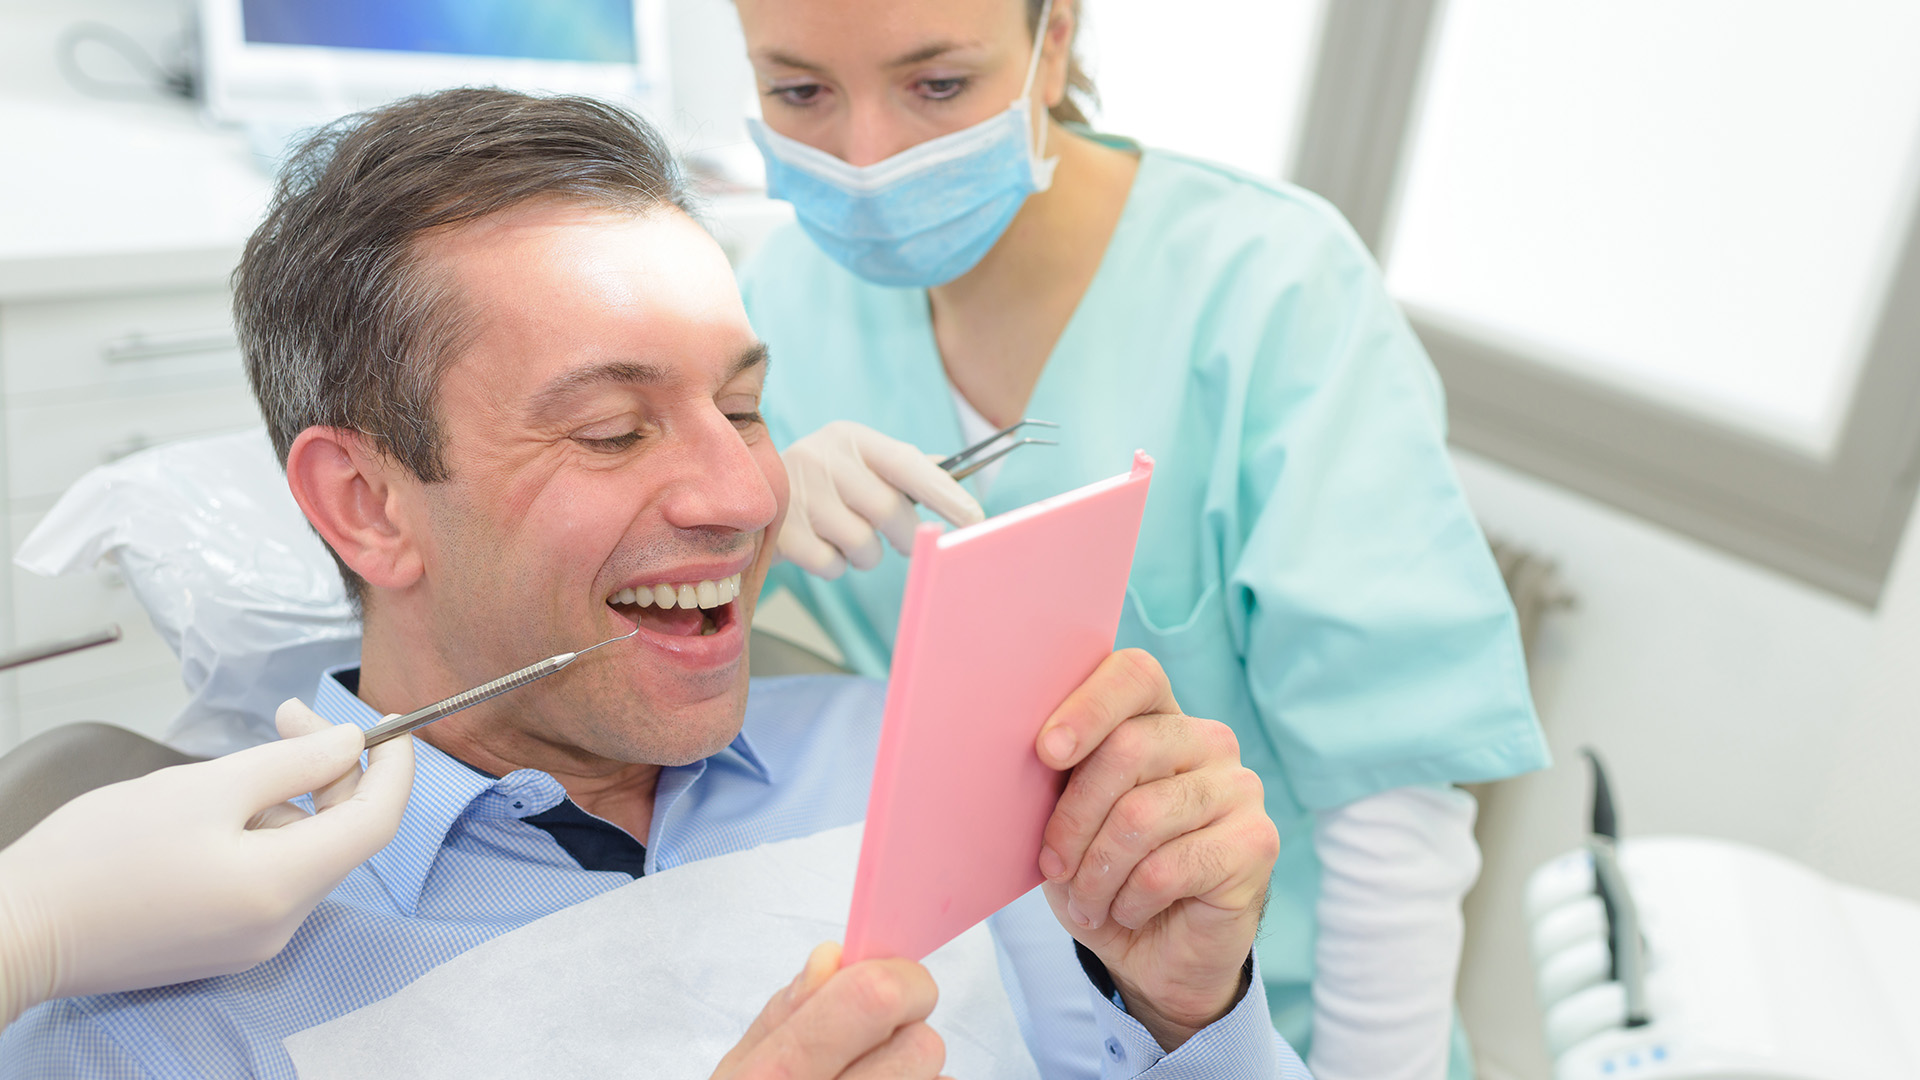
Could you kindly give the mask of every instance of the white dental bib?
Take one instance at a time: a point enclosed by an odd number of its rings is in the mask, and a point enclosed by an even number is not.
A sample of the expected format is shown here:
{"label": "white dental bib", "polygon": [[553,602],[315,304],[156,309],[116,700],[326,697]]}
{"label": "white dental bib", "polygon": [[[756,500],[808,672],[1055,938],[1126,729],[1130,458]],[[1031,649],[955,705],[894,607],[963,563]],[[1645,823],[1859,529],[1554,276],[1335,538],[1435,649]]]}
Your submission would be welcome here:
{"label": "white dental bib", "polygon": [[[600,1078],[619,1075],[706,1080],[773,994],[795,978],[815,944],[843,938],[862,833],[858,824],[663,870],[503,935],[450,960],[386,999],[283,1040],[302,1080],[398,1076],[429,1080]],[[941,992],[930,1022],[947,1043],[946,1073],[974,1080],[1039,1080],[1013,1014],[990,931],[980,923],[925,960]]]}

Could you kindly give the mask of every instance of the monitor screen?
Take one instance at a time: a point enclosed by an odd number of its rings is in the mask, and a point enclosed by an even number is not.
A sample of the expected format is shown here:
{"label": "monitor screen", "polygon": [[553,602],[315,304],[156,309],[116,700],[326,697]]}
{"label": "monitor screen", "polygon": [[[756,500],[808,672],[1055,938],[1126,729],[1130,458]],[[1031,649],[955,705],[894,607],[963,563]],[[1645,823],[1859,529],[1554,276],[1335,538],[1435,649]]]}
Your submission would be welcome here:
{"label": "monitor screen", "polygon": [[241,0],[242,30],[246,43],[376,50],[541,60],[636,64],[634,0],[264,0]]}

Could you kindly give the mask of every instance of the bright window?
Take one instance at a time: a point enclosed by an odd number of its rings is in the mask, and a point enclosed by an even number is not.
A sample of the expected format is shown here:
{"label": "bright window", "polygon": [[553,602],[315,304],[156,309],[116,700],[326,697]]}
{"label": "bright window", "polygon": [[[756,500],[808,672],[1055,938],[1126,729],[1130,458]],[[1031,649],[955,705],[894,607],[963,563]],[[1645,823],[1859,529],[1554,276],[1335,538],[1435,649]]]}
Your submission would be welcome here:
{"label": "bright window", "polygon": [[1452,0],[1442,6],[1423,106],[1415,121],[1388,256],[1389,286],[1417,317],[1815,454],[1827,453],[1845,417],[1868,336],[1877,323],[1920,173],[1920,4],[1909,0],[1833,0],[1817,4],[1776,0]]}
{"label": "bright window", "polygon": [[1098,86],[1101,106],[1093,120],[1101,130],[1137,139],[1148,146],[1187,153],[1269,177],[1283,176],[1289,164],[1311,72],[1324,0],[1221,0],[1176,4],[1155,0],[1083,0],[1082,52]]}

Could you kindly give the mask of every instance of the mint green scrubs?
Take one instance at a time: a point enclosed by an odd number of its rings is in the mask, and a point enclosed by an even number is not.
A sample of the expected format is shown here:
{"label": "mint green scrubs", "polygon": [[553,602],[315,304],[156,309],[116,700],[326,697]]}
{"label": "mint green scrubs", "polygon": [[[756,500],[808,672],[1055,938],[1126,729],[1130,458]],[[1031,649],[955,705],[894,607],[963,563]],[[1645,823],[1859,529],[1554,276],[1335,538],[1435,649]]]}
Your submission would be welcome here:
{"label": "mint green scrubs", "polygon": [[[1442,393],[1435,372],[1362,245],[1333,209],[1309,192],[1148,149],[1102,264],[1046,365],[1025,415],[1060,422],[1059,448],[1029,447],[1009,456],[983,503],[990,516],[1126,470],[1136,447],[1157,459],[1117,643],[1147,649],[1161,662],[1186,713],[1226,721],[1239,733],[1244,761],[1261,775],[1284,844],[1258,953],[1279,1028],[1304,1056],[1308,1052],[1318,871],[1310,813],[1404,785],[1492,780],[1543,767],[1548,759],[1530,698],[1514,613],[1484,538],[1463,498],[1446,450]],[[791,226],[772,237],[740,275],[750,320],[772,351],[764,410],[780,447],[834,419],[851,419],[935,453],[962,446],[959,421],[934,340],[926,291],[875,286],[852,276]],[[777,581],[795,592],[863,674],[886,675],[908,560],[890,549],[880,567],[826,583],[784,565]]]}

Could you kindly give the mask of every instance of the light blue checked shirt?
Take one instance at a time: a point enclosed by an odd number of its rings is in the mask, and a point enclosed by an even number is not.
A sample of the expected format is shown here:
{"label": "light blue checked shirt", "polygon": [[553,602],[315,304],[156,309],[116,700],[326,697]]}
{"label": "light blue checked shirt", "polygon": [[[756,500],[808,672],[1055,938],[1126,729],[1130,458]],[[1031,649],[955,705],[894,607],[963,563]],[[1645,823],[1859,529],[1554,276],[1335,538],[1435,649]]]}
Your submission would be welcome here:
{"label": "light blue checked shirt", "polygon": [[[52,1002],[29,1012],[0,1038],[0,1078],[294,1078],[282,1038],[381,1000],[450,958],[508,931],[632,880],[623,873],[583,870],[545,830],[521,820],[556,806],[566,795],[552,776],[526,768],[494,780],[419,742],[413,794],[395,839],[342,883],[307,919],[278,957],[240,974],[150,990]],[[743,730],[724,751],[700,762],[662,770],[647,847],[646,872],[852,823],[863,817],[884,691],[876,682],[838,676],[755,680]],[[1028,1045],[1047,1080],[1154,1078],[1308,1078],[1304,1065],[1271,1027],[1259,974],[1236,1009],[1170,1055],[1140,1025],[1092,987],[1067,936],[1036,891],[991,919],[1010,998]],[[381,718],[329,672],[321,681],[313,707],[328,720],[370,726]]]}

